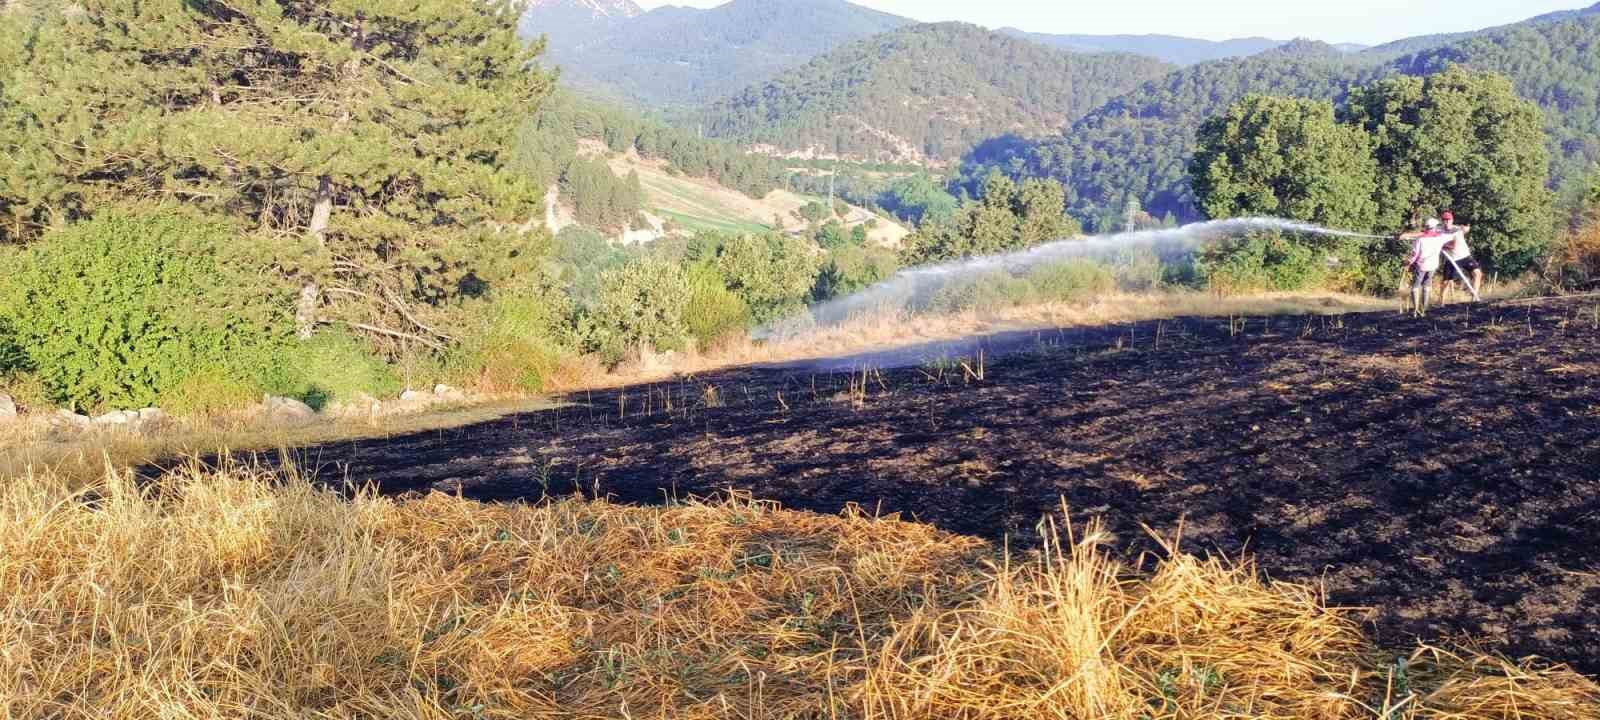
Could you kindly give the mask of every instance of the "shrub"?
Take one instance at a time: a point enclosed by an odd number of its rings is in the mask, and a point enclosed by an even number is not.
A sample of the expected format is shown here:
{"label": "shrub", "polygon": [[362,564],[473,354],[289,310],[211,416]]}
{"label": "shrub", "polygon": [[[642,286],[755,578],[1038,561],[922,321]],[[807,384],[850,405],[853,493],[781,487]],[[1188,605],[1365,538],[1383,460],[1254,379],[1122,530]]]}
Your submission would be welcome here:
{"label": "shrub", "polygon": [[1118,289],[1129,292],[1146,292],[1158,289],[1164,284],[1168,271],[1158,254],[1149,248],[1134,248],[1119,253],[1114,260],[1112,270]]}
{"label": "shrub", "polygon": [[27,368],[27,359],[22,347],[18,342],[15,332],[4,315],[0,315],[0,376]]}
{"label": "shrub", "polygon": [[294,343],[286,348],[265,379],[268,392],[298,398],[318,410],[333,402],[352,399],[363,394],[378,397],[394,395],[402,389],[400,379],[386,362],[372,352],[369,346],[360,339],[343,330],[331,330],[318,333],[309,340]]}
{"label": "shrub", "polygon": [[1071,260],[1064,262],[1038,266],[1029,271],[1028,278],[1040,299],[1067,302],[1073,302],[1108,293],[1116,288],[1116,280],[1111,271],[1098,263],[1088,260]]}
{"label": "shrub", "polygon": [[704,265],[693,265],[687,271],[688,297],[683,316],[685,327],[690,337],[702,348],[711,346],[718,341],[743,331],[748,327],[751,320],[750,310],[745,302],[726,287],[720,275],[711,267]]}
{"label": "shrub", "polygon": [[647,258],[632,262],[622,268],[602,273],[599,303],[585,322],[585,333],[589,346],[608,363],[620,362],[630,349],[647,345],[657,350],[680,350],[689,339],[684,314],[689,296],[688,280],[681,265],[660,260]]}
{"label": "shrub", "polygon": [[188,374],[176,384],[162,393],[159,404],[166,411],[188,417],[213,416],[247,406],[259,399],[257,394],[258,388],[253,382],[242,380],[235,374],[221,368],[200,368]]}
{"label": "shrub", "polygon": [[716,265],[728,288],[738,295],[749,305],[756,320],[766,322],[794,311],[803,305],[814,286],[820,265],[816,249],[804,241],[779,235],[746,235],[727,239],[719,249]]}
{"label": "shrub", "polygon": [[834,250],[818,276],[812,293],[813,299],[821,301],[852,294],[885,280],[894,275],[899,269],[898,256],[894,251],[879,247],[846,246]]}
{"label": "shrub", "polygon": [[926,309],[938,313],[950,313],[972,311],[990,311],[1008,308],[1029,303],[1037,297],[1037,292],[1032,283],[1026,279],[1014,276],[1007,272],[1000,271],[969,280],[951,282],[933,293]]}
{"label": "shrub", "polygon": [[544,390],[561,364],[577,351],[576,309],[571,299],[548,277],[536,275],[519,281],[515,286],[497,291],[480,314],[481,325],[469,333],[451,354],[447,364],[449,372],[459,382],[489,392],[538,392]]}
{"label": "shrub", "polygon": [[[1234,293],[1267,290],[1289,291],[1332,286],[1345,286],[1358,281],[1366,268],[1358,255],[1317,243],[1286,238],[1274,233],[1249,235],[1222,243],[1200,252],[1196,259],[1196,270],[1210,288],[1219,292]],[[1328,264],[1330,257],[1337,262],[1333,265]],[[1335,273],[1335,268],[1343,268],[1342,272]]]}
{"label": "shrub", "polygon": [[16,269],[0,281],[0,303],[15,333],[14,345],[20,348],[53,400],[79,409],[151,405],[198,368],[216,368],[243,383],[256,378],[292,330],[284,302],[273,302],[273,288],[266,286],[241,263],[221,257],[223,250],[233,244],[230,230],[219,222],[175,211],[146,212],[112,211],[86,222],[50,234],[16,259]]}

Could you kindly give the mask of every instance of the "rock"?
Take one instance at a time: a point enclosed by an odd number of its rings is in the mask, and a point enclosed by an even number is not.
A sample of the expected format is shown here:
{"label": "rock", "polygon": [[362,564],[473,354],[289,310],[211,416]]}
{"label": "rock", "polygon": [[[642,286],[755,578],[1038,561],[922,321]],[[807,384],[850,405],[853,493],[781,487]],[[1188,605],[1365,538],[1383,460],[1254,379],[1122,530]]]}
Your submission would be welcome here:
{"label": "rock", "polygon": [[399,400],[403,402],[410,402],[422,399],[422,394],[412,389],[407,389],[400,395]]}
{"label": "rock", "polygon": [[316,411],[301,401],[289,398],[268,395],[264,397],[262,404],[264,410],[269,417],[276,420],[296,422],[308,421],[316,417]]}
{"label": "rock", "polygon": [[93,422],[91,418],[65,409],[57,411],[51,418],[52,424],[77,428],[81,429],[85,429],[91,426]]}
{"label": "rock", "polygon": [[0,423],[4,423],[9,421],[14,420],[18,417],[17,407],[13,399],[8,394],[0,393]]}
{"label": "rock", "polygon": [[129,411],[111,411],[100,416],[94,417],[92,421],[93,424],[103,426],[126,426],[138,420],[138,413]]}
{"label": "rock", "polygon": [[451,401],[458,401],[465,398],[465,393],[459,389],[443,384],[439,384],[434,387],[433,393],[436,399]]}
{"label": "rock", "polygon": [[160,425],[165,423],[169,420],[169,416],[160,408],[150,407],[141,409],[137,413],[137,422],[141,427],[146,426]]}

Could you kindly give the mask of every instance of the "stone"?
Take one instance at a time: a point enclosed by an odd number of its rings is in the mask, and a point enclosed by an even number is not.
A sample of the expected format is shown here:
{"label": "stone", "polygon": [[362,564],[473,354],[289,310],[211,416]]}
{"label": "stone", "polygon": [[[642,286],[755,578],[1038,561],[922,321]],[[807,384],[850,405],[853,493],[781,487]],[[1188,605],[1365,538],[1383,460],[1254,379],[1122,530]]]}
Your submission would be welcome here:
{"label": "stone", "polygon": [[112,411],[107,413],[97,416],[92,419],[93,424],[103,426],[120,426],[129,424],[130,421],[125,411]]}
{"label": "stone", "polygon": [[296,399],[268,395],[264,397],[262,405],[267,415],[272,419],[290,421],[308,421],[316,417],[316,412],[308,405]]}
{"label": "stone", "polygon": [[411,389],[407,389],[399,396],[399,400],[403,402],[410,402],[422,399],[423,397],[422,393]]}
{"label": "stone", "polygon": [[167,421],[169,417],[162,409],[153,407],[139,409],[137,413],[137,420],[141,425],[152,424],[160,424]]}
{"label": "stone", "polygon": [[17,407],[12,397],[4,393],[0,393],[0,423],[2,423],[14,420],[18,417]]}
{"label": "stone", "polygon": [[51,419],[53,424],[61,425],[83,429],[91,426],[93,422],[91,418],[62,408],[53,415]]}
{"label": "stone", "polygon": [[445,396],[455,392],[454,388],[444,384],[436,384],[433,389],[433,394],[436,396]]}

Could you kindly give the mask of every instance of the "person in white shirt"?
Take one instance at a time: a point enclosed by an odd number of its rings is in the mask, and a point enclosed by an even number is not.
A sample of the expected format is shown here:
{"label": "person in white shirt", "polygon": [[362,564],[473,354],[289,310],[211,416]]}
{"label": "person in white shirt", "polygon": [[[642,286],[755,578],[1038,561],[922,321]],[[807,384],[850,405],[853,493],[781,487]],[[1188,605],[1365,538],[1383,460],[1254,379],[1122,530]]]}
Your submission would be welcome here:
{"label": "person in white shirt", "polygon": [[1399,236],[1401,240],[1413,240],[1412,250],[1406,261],[1407,269],[1415,274],[1411,290],[1412,310],[1414,315],[1418,317],[1425,315],[1428,306],[1432,280],[1440,267],[1443,248],[1450,237],[1441,232],[1439,220],[1431,218],[1426,221],[1426,231],[1407,233]]}
{"label": "person in white shirt", "polygon": [[[1482,287],[1483,270],[1481,265],[1473,256],[1467,241],[1467,235],[1472,227],[1465,225],[1457,225],[1452,212],[1447,211],[1441,214],[1441,232],[1448,237],[1444,249],[1446,261],[1453,261],[1455,267],[1459,267],[1461,272],[1472,276],[1470,289],[1477,300],[1476,289]],[[1441,281],[1441,303],[1447,302],[1449,290],[1458,279],[1453,268],[1443,268],[1444,272],[1440,273]]]}

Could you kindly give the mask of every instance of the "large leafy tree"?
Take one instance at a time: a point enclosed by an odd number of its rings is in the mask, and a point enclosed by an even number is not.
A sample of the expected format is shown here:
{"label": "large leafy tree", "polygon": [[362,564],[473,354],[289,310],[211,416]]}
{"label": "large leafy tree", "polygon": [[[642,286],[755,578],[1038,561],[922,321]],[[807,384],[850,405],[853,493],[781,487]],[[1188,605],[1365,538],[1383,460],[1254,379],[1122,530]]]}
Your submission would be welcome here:
{"label": "large leafy tree", "polygon": [[515,232],[537,214],[542,190],[519,174],[505,171],[512,132],[552,88],[553,78],[533,65],[538,50],[516,39],[517,3],[501,0],[81,0],[77,3],[11,3],[0,18],[0,241],[30,243],[48,229],[88,216],[118,200],[153,199],[183,202],[245,225],[260,263],[301,289],[298,317],[303,335],[319,323],[337,322],[398,341],[439,346],[448,338],[429,315],[465,296],[481,293],[528,252],[528,235]]}
{"label": "large leafy tree", "polygon": [[1253,215],[1278,216],[1314,222],[1334,228],[1369,230],[1376,221],[1377,209],[1372,190],[1376,182],[1376,166],[1366,134],[1358,128],[1337,123],[1331,102],[1255,95],[1237,103],[1224,114],[1204,122],[1198,134],[1198,149],[1189,167],[1197,202],[1206,216],[1215,219]]}
{"label": "large leafy tree", "polygon": [[1065,191],[1058,182],[1042,179],[1030,180],[1019,185],[1000,173],[990,173],[983,184],[978,201],[967,205],[948,222],[927,223],[905,239],[901,256],[908,265],[921,264],[1014,251],[1078,235],[1082,230],[1065,212]]}
{"label": "large leafy tree", "polygon": [[1372,134],[1378,169],[1377,199],[1380,226],[1403,228],[1421,215],[1448,209],[1473,228],[1474,247],[1495,269],[1512,274],[1528,268],[1544,248],[1551,233],[1552,194],[1547,187],[1548,154],[1544,142],[1541,113],[1536,105],[1517,96],[1510,82],[1501,76],[1453,68],[1427,78],[1393,77],[1353,92],[1344,119]]}

